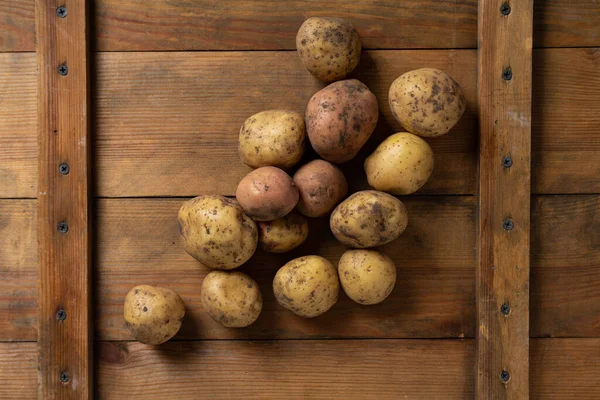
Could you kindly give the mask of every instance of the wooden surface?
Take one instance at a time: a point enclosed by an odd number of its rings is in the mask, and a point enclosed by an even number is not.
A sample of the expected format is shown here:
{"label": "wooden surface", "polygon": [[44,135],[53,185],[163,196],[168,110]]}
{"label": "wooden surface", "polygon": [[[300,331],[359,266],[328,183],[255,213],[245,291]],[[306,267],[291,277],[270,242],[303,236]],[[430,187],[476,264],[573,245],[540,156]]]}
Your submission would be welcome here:
{"label": "wooden surface", "polygon": [[[476,279],[477,312],[476,399],[527,399],[529,392],[529,308],[530,206],[531,114],[531,89],[533,0],[511,3],[512,11],[507,17],[499,12],[504,0],[481,0],[479,4],[478,94],[479,140],[478,231]],[[503,80],[503,70],[509,66],[512,70],[512,80]],[[504,156],[512,156],[512,167],[503,167]],[[506,220],[514,221],[514,229],[505,229]],[[500,312],[503,305],[510,306],[509,314]],[[511,374],[502,381],[500,376],[503,371]]]}
{"label": "wooden surface", "polygon": [[[67,18],[58,18],[55,4],[46,0],[36,0],[36,21],[38,81],[38,194],[38,251],[39,257],[38,298],[39,320],[38,326],[40,399],[85,399],[91,397],[93,375],[91,361],[92,350],[90,256],[89,191],[90,167],[90,113],[88,72],[87,19],[86,1],[66,1]],[[59,65],[68,65],[68,74],[59,75]],[[60,232],[57,225],[62,222],[68,223],[68,231]],[[68,164],[69,172],[60,174],[59,167],[64,163]],[[66,319],[58,319],[59,310],[66,312]]]}
{"label": "wooden surface", "polygon": [[28,400],[37,398],[38,367],[38,351],[36,343],[0,343],[0,398],[5,399],[13,399]]}

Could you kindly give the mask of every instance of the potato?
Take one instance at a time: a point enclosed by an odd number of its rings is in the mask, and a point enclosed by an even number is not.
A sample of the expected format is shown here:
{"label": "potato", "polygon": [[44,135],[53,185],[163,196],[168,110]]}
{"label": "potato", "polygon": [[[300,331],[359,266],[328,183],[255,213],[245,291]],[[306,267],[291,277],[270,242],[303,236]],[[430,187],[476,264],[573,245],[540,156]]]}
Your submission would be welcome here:
{"label": "potato", "polygon": [[261,292],[256,282],[246,274],[238,271],[233,272],[217,271],[212,271],[205,278],[202,284],[201,291],[201,300],[203,307],[213,319],[226,327],[237,328],[245,327],[251,324],[257,319],[261,312],[263,303]]}
{"label": "potato", "polygon": [[320,315],[328,310],[337,302],[339,293],[339,282],[336,269],[329,261],[320,256],[309,255],[292,260],[279,269],[275,276],[273,283],[273,288],[275,296],[280,305],[300,316],[310,318]]}
{"label": "potato", "polygon": [[300,197],[297,207],[298,211],[309,217],[318,217],[326,215],[331,212],[336,205],[345,197],[348,191],[348,185],[345,176],[341,170],[329,162],[322,160],[314,160],[303,166],[295,173],[293,179],[295,184],[299,191]]}
{"label": "potato", "polygon": [[301,245],[308,237],[309,229],[307,221],[304,217],[296,212],[292,212],[282,218],[271,221],[258,222],[259,236],[259,245],[263,251],[274,253],[285,253]]}
{"label": "potato", "polygon": [[331,231],[340,242],[348,246],[356,248],[366,248],[378,246],[395,240],[406,228],[408,221],[406,209],[402,202],[389,194],[372,190],[356,192],[338,205],[331,215],[330,220]]}
{"label": "potato", "polygon": [[305,125],[303,116],[296,112],[285,110],[267,110],[249,117],[242,126],[239,135],[239,152],[241,160],[247,165],[254,168],[266,166],[274,166],[284,169],[288,169],[299,162],[304,152],[305,142]]}
{"label": "potato", "polygon": [[401,132],[390,136],[380,144],[374,152],[365,160],[364,167],[369,185],[378,190],[398,195],[406,195],[415,192],[425,184],[431,175],[434,164],[434,155],[428,143],[418,136],[405,132]]}
{"label": "potato", "polygon": [[180,328],[185,315],[185,306],[179,295],[172,290],[160,287],[155,287],[147,285],[140,285],[131,289],[125,297],[123,313],[125,322],[129,330],[136,340],[145,344],[156,345],[163,343],[167,341],[177,334]]}
{"label": "potato", "polygon": [[389,296],[395,286],[396,278],[396,268],[392,260],[386,255],[378,251],[370,250],[348,250],[342,256],[338,265],[338,271],[342,287],[349,298],[358,303],[365,305],[371,305],[379,303]]}
{"label": "potato", "polygon": [[445,135],[459,120],[466,108],[466,100],[458,84],[448,75],[442,71],[430,68],[422,68],[403,74],[393,82],[389,90],[389,103],[393,114],[403,127],[410,132],[422,136],[431,137]]}
{"label": "potato", "polygon": [[234,200],[219,196],[200,196],[184,203],[179,210],[178,218],[181,232],[183,236],[185,249],[190,255],[209,268],[226,270],[235,268],[246,262],[255,252],[258,241],[258,232],[255,224],[243,211],[239,204]]}
{"label": "potato", "polygon": [[312,17],[308,19],[301,25],[296,37],[296,47],[302,63],[311,74],[322,81],[329,83],[343,78],[352,72],[359,63],[361,51],[361,42],[358,34],[350,22],[339,18]]}
{"label": "potato", "polygon": [[320,156],[330,162],[341,163],[352,159],[367,141],[375,128],[378,118],[378,104],[375,96],[361,81],[350,79],[334,83],[318,91],[309,101],[305,115],[307,132],[311,145]]}
{"label": "potato", "polygon": [[236,191],[236,198],[246,214],[256,221],[269,221],[281,218],[289,213],[296,205],[299,199],[299,194],[291,177],[281,169],[269,166],[259,168],[246,175],[240,182]]}

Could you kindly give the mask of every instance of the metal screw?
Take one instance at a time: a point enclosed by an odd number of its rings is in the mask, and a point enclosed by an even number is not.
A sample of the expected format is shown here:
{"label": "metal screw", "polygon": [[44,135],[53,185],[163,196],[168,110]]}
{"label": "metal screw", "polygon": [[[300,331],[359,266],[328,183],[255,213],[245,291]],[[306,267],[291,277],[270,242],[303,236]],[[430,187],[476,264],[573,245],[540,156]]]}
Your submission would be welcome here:
{"label": "metal screw", "polygon": [[61,18],[65,18],[67,15],[67,10],[65,6],[61,6],[57,8],[56,12],[57,16]]}
{"label": "metal screw", "polygon": [[511,8],[509,4],[507,3],[503,3],[500,8],[501,14],[504,16],[506,16],[510,14],[511,10]]}
{"label": "metal screw", "polygon": [[62,163],[59,167],[59,172],[63,175],[67,175],[69,173],[70,169],[68,164],[66,163]]}
{"label": "metal screw", "polygon": [[68,68],[66,64],[61,64],[58,68],[58,73],[63,76],[66,76],[68,73]]}
{"label": "metal screw", "polygon": [[58,232],[63,233],[63,234],[68,232],[68,225],[66,222],[62,221],[58,223]]}
{"label": "metal screw", "polygon": [[503,370],[500,375],[500,378],[503,383],[507,383],[510,379],[510,375],[508,371],[504,370]]}
{"label": "metal screw", "polygon": [[57,320],[62,321],[64,321],[66,319],[67,315],[65,310],[61,309],[59,309],[56,314],[56,316]]}
{"label": "metal screw", "polygon": [[503,315],[507,315],[509,314],[511,310],[509,305],[507,304],[502,304],[501,309],[501,311]]}
{"label": "metal screw", "polygon": [[505,219],[503,223],[503,228],[507,231],[509,231],[513,229],[514,227],[514,222],[510,219]]}
{"label": "metal screw", "polygon": [[502,161],[502,164],[504,168],[509,168],[512,166],[513,162],[511,157],[509,156],[505,156]]}
{"label": "metal screw", "polygon": [[504,80],[508,81],[512,79],[512,71],[510,67],[506,67],[502,72],[502,76]]}
{"label": "metal screw", "polygon": [[65,371],[60,374],[60,378],[61,382],[65,383],[69,382],[70,378],[69,374]]}

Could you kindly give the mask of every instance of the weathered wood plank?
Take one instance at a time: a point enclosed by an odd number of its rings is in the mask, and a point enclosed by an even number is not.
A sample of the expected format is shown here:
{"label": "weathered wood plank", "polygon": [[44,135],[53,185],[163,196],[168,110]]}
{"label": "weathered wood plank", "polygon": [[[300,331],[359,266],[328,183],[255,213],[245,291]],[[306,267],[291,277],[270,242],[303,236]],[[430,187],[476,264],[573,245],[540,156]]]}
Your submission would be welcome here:
{"label": "weathered wood plank", "polygon": [[38,354],[36,343],[0,343],[0,399],[19,399],[24,400],[37,399],[37,390],[38,372],[37,368]]}
{"label": "weathered wood plank", "polygon": [[534,31],[533,38],[535,47],[571,47],[600,46],[600,12],[597,0],[543,0],[534,2]]}
{"label": "weathered wood plank", "polygon": [[0,52],[4,52],[35,51],[35,45],[34,41],[35,33],[35,4],[34,0],[12,0],[10,1],[4,1],[0,2]]}

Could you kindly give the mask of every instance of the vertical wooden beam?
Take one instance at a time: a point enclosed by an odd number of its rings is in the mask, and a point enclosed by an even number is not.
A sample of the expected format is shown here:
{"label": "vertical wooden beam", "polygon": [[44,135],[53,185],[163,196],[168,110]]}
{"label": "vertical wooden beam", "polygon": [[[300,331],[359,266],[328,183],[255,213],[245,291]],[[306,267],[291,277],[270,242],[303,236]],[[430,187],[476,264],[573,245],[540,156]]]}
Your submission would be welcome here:
{"label": "vertical wooden beam", "polygon": [[531,107],[531,81],[533,0],[480,0],[478,14],[478,103],[480,134],[479,175],[478,255],[477,276],[477,307],[478,311],[476,392],[478,399],[527,399],[529,386],[529,289]]}
{"label": "vertical wooden beam", "polygon": [[40,364],[39,369],[39,397],[43,399],[80,399],[91,398],[92,383],[90,305],[90,229],[88,209],[90,166],[89,81],[86,0],[36,0],[36,26],[38,81],[39,188],[38,201],[39,279],[38,283]]}

